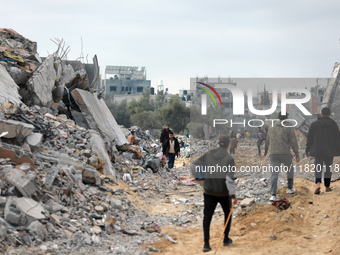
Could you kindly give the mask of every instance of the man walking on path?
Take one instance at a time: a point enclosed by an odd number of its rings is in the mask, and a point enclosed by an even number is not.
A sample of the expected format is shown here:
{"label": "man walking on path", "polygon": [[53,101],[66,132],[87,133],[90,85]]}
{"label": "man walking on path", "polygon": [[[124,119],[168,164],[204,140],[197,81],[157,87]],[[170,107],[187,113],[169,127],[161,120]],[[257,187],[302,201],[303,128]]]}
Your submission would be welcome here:
{"label": "man walking on path", "polygon": [[[265,128],[264,135],[264,140],[266,141],[268,132],[268,128]],[[268,146],[266,142],[265,141],[265,151],[264,156],[266,156],[268,152]]]}
{"label": "man walking on path", "polygon": [[169,139],[169,132],[171,131],[170,128],[170,124],[168,124],[167,123],[166,128],[164,128],[161,134],[160,138],[160,142],[162,146],[163,146],[165,142]]}
{"label": "man walking on path", "polygon": [[286,191],[289,195],[295,193],[295,189],[293,189],[293,185],[294,171],[292,161],[292,157],[290,149],[291,147],[295,154],[297,163],[300,161],[298,150],[298,146],[296,137],[294,131],[293,127],[284,127],[281,122],[288,118],[288,114],[282,116],[280,111],[278,118],[280,121],[275,122],[274,126],[269,128],[267,135],[266,141],[268,148],[268,153],[270,162],[271,170],[271,195],[270,201],[276,201],[277,185],[278,177],[281,170],[281,163],[286,167],[287,171],[287,175],[288,187]]}
{"label": "man walking on path", "polygon": [[178,140],[174,136],[173,132],[171,131],[169,131],[169,139],[164,142],[163,147],[163,153],[166,157],[167,155],[168,164],[168,168],[171,169],[173,168],[175,159],[175,156],[179,157],[180,155],[180,148]]}
{"label": "man walking on path", "polygon": [[333,190],[330,188],[330,184],[332,173],[333,156],[339,156],[340,139],[340,135],[339,128],[335,121],[330,118],[331,113],[329,107],[324,107],[321,112],[321,118],[311,124],[307,137],[306,151],[306,155],[309,156],[310,155],[315,157],[314,167],[315,175],[315,180],[317,187],[314,193],[319,195],[321,187],[320,187],[322,176],[322,170],[325,166],[324,179],[325,191],[329,192]]}
{"label": "man walking on path", "polygon": [[263,129],[262,131],[261,127],[258,127],[258,129],[256,133],[257,143],[258,151],[258,155],[261,156],[261,146],[264,139],[264,134],[265,136]]}
{"label": "man walking on path", "polygon": [[237,147],[237,139],[235,137],[231,137],[230,141],[230,145],[229,150],[230,148],[230,154],[235,154],[235,150]]}
{"label": "man walking on path", "polygon": [[[235,194],[234,172],[232,170],[224,171],[218,171],[219,167],[231,169],[235,166],[234,159],[228,154],[229,140],[228,136],[221,136],[219,139],[219,148],[211,150],[193,163],[191,167],[192,174],[197,178],[198,172],[201,176],[203,171],[207,171],[204,174],[204,215],[203,222],[204,244],[203,252],[207,252],[211,250],[209,241],[210,237],[210,226],[213,214],[218,203],[220,203],[225,215],[224,223],[226,223],[231,207],[231,199],[234,199],[236,204],[237,200]],[[227,246],[232,243],[232,239],[229,238],[229,234],[231,226],[231,217],[229,221],[225,232],[223,245]],[[215,167],[216,171],[209,171],[208,169]]]}

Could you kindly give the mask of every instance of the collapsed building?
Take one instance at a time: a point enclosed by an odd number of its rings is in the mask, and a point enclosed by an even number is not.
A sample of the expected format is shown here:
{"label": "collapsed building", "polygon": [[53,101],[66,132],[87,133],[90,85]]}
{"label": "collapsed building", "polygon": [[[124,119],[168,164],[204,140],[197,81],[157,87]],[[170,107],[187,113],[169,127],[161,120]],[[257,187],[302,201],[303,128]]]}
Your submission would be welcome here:
{"label": "collapsed building", "polygon": [[[98,235],[104,231],[108,234],[127,230],[120,228],[116,219],[123,207],[133,212],[126,217],[134,217],[135,209],[121,189],[108,188],[106,184],[115,185],[123,174],[143,173],[148,166],[156,173],[161,161],[151,153],[160,148],[151,137],[146,137],[142,131],[137,133],[144,136],[139,148],[143,158],[137,159],[133,151],[129,150],[126,135],[116,121],[101,96],[98,60],[95,55],[92,64],[85,65],[78,61],[66,61],[67,50],[60,40],[56,52],[42,59],[37,52],[37,43],[28,39],[11,29],[0,29],[0,238],[1,242],[0,251],[3,252],[11,246],[22,245],[35,246],[47,241],[68,239],[68,246],[100,244]],[[69,240],[77,233],[79,241]],[[124,147],[124,152],[118,149]]]}

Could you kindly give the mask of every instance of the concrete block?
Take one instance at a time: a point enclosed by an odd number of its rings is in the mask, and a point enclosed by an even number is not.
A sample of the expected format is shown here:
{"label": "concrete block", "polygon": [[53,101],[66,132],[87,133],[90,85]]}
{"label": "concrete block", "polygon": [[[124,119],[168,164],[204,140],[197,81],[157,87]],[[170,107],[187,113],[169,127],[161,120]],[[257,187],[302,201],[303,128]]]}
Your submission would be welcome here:
{"label": "concrete block", "polygon": [[46,58],[42,64],[35,72],[31,78],[27,81],[27,87],[31,94],[26,100],[28,104],[32,105],[36,105],[49,107],[53,104],[52,93],[53,88],[54,90],[56,79],[56,72],[54,68],[54,57],[51,55]]}
{"label": "concrete block", "polygon": [[29,180],[26,175],[19,170],[15,168],[7,168],[4,170],[5,174],[5,178],[9,184],[10,184],[16,187],[24,197],[32,197],[32,196],[35,192],[36,194],[37,188],[33,181]]}
{"label": "concrete block", "polygon": [[121,210],[122,208],[122,204],[121,200],[117,199],[111,199],[110,202],[111,207],[115,209]]}
{"label": "concrete block", "polygon": [[31,233],[36,234],[39,238],[40,240],[44,241],[45,239],[48,235],[48,233],[45,226],[41,223],[38,221],[33,221],[32,224],[31,222],[27,228],[27,230]]}
{"label": "concrete block", "polygon": [[8,72],[4,66],[0,65],[0,95],[1,95],[0,99],[0,103],[9,102],[11,102],[17,106],[19,106],[21,102],[21,98],[18,92],[19,87],[18,86]]}
{"label": "concrete block", "polygon": [[30,134],[30,135],[26,137],[26,143],[30,146],[31,150],[38,149],[40,148],[43,137],[43,135],[39,133],[34,133]]}
{"label": "concrete block", "polygon": [[253,204],[254,204],[255,200],[254,198],[247,198],[243,200],[242,201],[240,205],[241,207],[245,207],[250,206]]}
{"label": "concrete block", "polygon": [[0,133],[8,131],[8,134],[3,137],[8,138],[16,138],[19,142],[23,141],[26,137],[30,135],[34,129],[33,125],[18,121],[1,119],[0,122]]}
{"label": "concrete block", "polygon": [[89,165],[86,165],[84,170],[83,171],[82,176],[82,180],[84,184],[88,184],[101,185],[101,180],[96,169],[93,167]]}
{"label": "concrete block", "polygon": [[4,214],[5,216],[5,220],[14,225],[17,226],[29,224],[35,220],[39,220],[46,219],[44,215],[45,211],[43,206],[30,198],[20,197],[22,198],[14,197],[10,197],[7,201]]}

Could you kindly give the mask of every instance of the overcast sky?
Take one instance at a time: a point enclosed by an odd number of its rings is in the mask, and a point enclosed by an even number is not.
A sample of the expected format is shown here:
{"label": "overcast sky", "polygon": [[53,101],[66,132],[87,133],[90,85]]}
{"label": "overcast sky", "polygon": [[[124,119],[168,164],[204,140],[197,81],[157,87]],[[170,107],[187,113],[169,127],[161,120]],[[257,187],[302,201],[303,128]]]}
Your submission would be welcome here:
{"label": "overcast sky", "polygon": [[340,60],[340,14],[340,0],[281,0],[272,1],[256,0],[214,0],[210,1],[192,0],[141,0],[127,1],[62,0],[53,1],[39,0],[13,0],[1,2],[0,27],[11,28],[29,39],[38,42],[38,51],[41,57],[55,51],[56,45],[49,38],[63,38],[71,48],[68,59],[77,59],[81,54],[81,37],[83,42],[83,54],[91,64],[93,55],[97,54],[102,74],[106,65],[145,66],[147,70],[147,78],[152,80],[152,85],[156,85],[160,78],[173,94],[183,88],[190,88],[190,78],[198,76],[220,77],[330,77],[335,62]]}

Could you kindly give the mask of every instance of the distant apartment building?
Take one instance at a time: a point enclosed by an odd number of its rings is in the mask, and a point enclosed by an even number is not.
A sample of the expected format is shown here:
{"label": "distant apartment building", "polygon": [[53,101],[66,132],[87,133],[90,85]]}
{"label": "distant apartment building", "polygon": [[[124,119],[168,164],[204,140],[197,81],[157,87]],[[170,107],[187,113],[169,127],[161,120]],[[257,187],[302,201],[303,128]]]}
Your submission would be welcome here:
{"label": "distant apartment building", "polygon": [[[124,66],[106,66],[105,73],[105,77],[102,85],[105,89],[106,95],[113,94],[118,94],[122,95],[133,94],[141,94],[151,87],[151,81],[146,79],[146,67]],[[112,77],[106,78],[108,74]]]}

